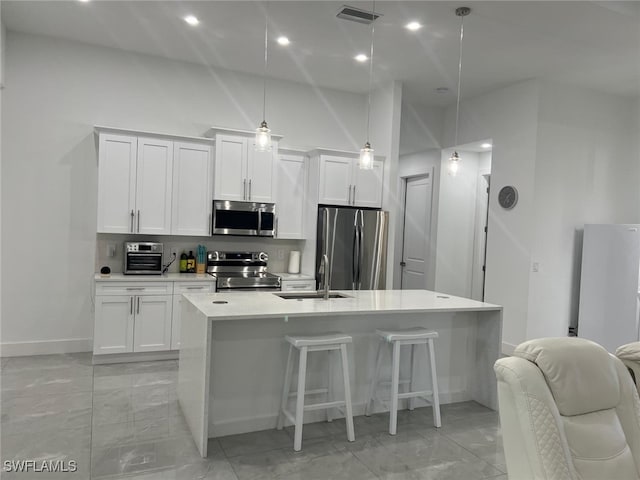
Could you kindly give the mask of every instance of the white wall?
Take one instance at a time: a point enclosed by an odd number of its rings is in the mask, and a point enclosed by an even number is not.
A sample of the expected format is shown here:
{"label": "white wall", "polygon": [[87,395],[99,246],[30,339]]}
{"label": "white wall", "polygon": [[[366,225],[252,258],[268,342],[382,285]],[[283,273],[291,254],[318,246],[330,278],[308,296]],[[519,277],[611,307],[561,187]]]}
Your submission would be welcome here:
{"label": "white wall", "polygon": [[444,109],[439,107],[429,107],[413,103],[403,102],[402,105],[400,137],[400,155],[406,155],[408,154],[442,148],[442,141],[444,113]]}
{"label": "white wall", "polygon": [[527,338],[567,335],[569,325],[575,323],[578,315],[582,232],[584,223],[638,223],[640,206],[638,199],[640,164],[635,143],[639,131],[634,123],[634,104],[626,98],[561,84],[541,83],[538,119],[538,143],[535,173],[535,216],[531,219],[534,224],[531,261],[539,263],[539,273],[531,273]]}
{"label": "white wall", "polygon": [[[202,135],[213,125],[253,130],[261,118],[262,80],[258,77],[67,41],[8,32],[6,58],[6,87],[3,100],[2,151],[2,255],[5,260],[2,269],[4,301],[2,305],[3,343],[28,342],[24,347],[47,351],[39,342],[60,341],[66,350],[87,349],[92,333],[93,316],[90,295],[96,259],[96,207],[97,159],[93,125],[100,124],[188,135]],[[361,95],[310,87],[290,82],[270,80],[268,84],[267,119],[274,132],[285,135],[283,144],[356,150],[363,140],[366,99]]]}
{"label": "white wall", "polygon": [[[487,301],[504,305],[503,338],[503,349],[509,350],[509,345],[516,345],[526,338],[526,332],[529,291],[529,275],[533,226],[531,220],[534,214],[534,178],[537,140],[538,81],[531,80],[509,86],[479,97],[461,102],[460,111],[459,144],[463,144],[493,138],[491,191],[489,202],[488,244],[485,295]],[[519,203],[515,209],[506,212],[497,205],[497,192],[504,185],[515,185],[519,192]],[[443,144],[449,148],[454,145],[455,117],[455,105],[447,109]]]}
{"label": "white wall", "polygon": [[435,282],[435,291],[463,297],[471,297],[471,290],[476,209],[476,197],[479,157],[478,153],[460,151],[460,167],[456,176],[449,175],[447,171],[448,160],[452,153],[453,149],[446,149],[442,151],[439,184],[438,209],[437,223],[432,223],[432,228],[437,228]]}
{"label": "white wall", "polygon": [[398,172],[401,114],[402,85],[398,82],[392,82],[375,90],[372,96],[371,115],[371,141],[376,155],[385,155],[384,176],[384,184],[382,204],[383,210],[389,211],[387,272],[386,282],[387,288],[392,287],[395,270],[397,266],[394,261],[394,253],[396,246],[395,232],[401,206],[398,193]]}

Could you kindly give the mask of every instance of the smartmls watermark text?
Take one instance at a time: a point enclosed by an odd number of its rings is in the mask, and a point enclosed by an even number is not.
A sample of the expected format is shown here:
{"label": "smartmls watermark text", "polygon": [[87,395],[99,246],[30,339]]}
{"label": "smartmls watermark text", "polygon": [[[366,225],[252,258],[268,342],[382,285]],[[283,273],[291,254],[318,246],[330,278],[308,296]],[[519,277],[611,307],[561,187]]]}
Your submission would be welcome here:
{"label": "smartmls watermark text", "polygon": [[36,460],[5,460],[3,463],[3,471],[7,472],[20,473],[72,473],[78,470],[77,461],[73,460],[66,461],[62,460],[44,460],[40,461]]}

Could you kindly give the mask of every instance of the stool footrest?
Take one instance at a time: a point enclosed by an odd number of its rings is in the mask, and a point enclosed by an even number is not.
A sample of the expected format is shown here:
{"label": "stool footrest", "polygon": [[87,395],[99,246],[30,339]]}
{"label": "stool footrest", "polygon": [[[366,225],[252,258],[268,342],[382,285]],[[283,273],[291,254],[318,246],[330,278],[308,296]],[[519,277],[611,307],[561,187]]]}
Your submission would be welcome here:
{"label": "stool footrest", "polygon": [[346,401],[342,400],[340,401],[326,402],[314,404],[306,405],[304,407],[304,411],[318,410],[337,407],[345,406],[345,402]]}
{"label": "stool footrest", "polygon": [[411,392],[399,393],[397,396],[399,399],[414,398],[418,397],[431,396],[433,395],[431,391],[419,391],[415,392]]}
{"label": "stool footrest", "polygon": [[[310,395],[328,394],[328,388],[320,388],[322,389],[309,390],[305,391],[305,396]],[[297,392],[295,391],[291,391],[288,396],[291,397],[295,397],[297,396]]]}

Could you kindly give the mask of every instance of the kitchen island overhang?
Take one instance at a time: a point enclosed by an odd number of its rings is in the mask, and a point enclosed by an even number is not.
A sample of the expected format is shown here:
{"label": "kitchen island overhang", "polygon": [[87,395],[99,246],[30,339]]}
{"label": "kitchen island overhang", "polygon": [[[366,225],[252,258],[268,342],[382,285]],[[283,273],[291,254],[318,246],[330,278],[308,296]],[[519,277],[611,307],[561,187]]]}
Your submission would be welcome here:
{"label": "kitchen island overhang", "polygon": [[[376,328],[402,328],[421,326],[436,330],[440,335],[435,348],[442,403],[474,400],[493,409],[497,408],[496,382],[492,367],[500,355],[502,319],[502,306],[495,305],[425,290],[378,290],[374,291],[339,291],[345,298],[321,299],[283,299],[272,293],[185,294],[183,303],[178,395],[181,407],[201,454],[206,457],[208,438],[275,427],[278,411],[287,351],[283,339],[285,334],[316,333],[339,331],[352,335],[355,343],[350,347],[352,395],[355,414],[362,414],[377,341]],[[310,360],[309,385],[326,380],[326,355]],[[306,421],[316,421],[320,419],[310,415]]]}

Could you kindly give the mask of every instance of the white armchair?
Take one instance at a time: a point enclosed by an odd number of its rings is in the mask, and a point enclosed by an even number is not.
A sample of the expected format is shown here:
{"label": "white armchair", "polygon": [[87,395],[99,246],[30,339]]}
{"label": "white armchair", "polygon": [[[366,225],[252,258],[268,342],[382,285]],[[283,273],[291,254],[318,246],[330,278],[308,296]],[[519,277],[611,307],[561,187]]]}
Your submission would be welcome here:
{"label": "white armchair", "polygon": [[543,479],[549,480],[638,480],[640,476],[640,401],[631,377],[622,363],[602,347],[588,340],[577,338],[545,338],[522,343],[515,350],[513,356],[498,360],[494,367],[498,382],[499,411],[509,480]]}
{"label": "white armchair", "polygon": [[635,384],[640,390],[640,342],[633,342],[628,344],[618,347],[616,351],[616,355],[628,369],[631,374]]}

